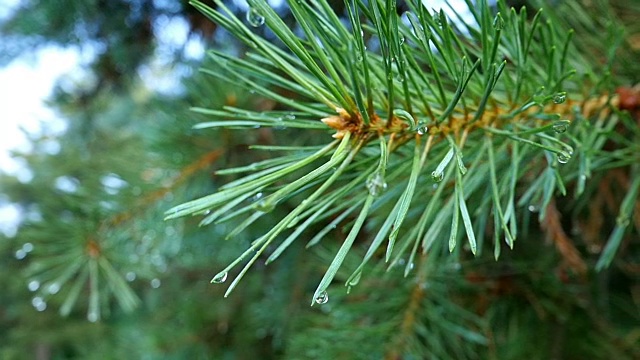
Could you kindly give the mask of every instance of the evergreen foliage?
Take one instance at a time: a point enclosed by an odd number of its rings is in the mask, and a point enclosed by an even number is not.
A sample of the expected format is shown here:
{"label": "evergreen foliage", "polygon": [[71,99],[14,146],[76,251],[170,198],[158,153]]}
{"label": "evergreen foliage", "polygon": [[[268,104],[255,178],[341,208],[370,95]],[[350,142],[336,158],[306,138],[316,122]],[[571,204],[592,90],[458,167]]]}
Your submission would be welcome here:
{"label": "evergreen foliage", "polygon": [[[638,78],[639,5],[623,1],[528,2],[526,7],[512,8],[505,2],[465,1],[468,9],[433,10],[419,1],[287,1],[288,16],[264,0],[250,0],[246,15],[221,0],[209,5],[195,0],[191,4],[241,44],[210,50],[200,72],[185,80],[186,93],[171,97],[153,94],[134,81],[126,83],[124,93],[93,92],[89,106],[64,108],[72,126],[60,139],[60,153],[46,153],[48,138],[33,138],[34,152],[15,155],[28,163],[34,177],[26,182],[5,174],[0,179],[4,200],[19,205],[25,214],[17,234],[0,241],[0,252],[14,259],[0,265],[0,323],[0,358],[22,358],[28,350],[43,358],[236,358],[439,359],[602,358],[631,359],[639,357],[640,310],[638,272],[640,221],[640,130]],[[146,50],[132,57],[132,69],[145,62]],[[136,48],[136,43],[124,43],[122,54]],[[8,24],[29,24],[30,16]]]}

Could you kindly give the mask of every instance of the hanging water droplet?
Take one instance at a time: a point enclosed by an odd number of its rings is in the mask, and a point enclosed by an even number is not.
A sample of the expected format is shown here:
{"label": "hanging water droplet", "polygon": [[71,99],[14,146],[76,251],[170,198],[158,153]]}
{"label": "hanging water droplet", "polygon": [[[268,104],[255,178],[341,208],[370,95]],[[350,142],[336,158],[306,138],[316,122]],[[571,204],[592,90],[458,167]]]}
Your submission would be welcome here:
{"label": "hanging water droplet", "polygon": [[568,125],[566,121],[562,121],[554,124],[553,127],[552,127],[555,132],[559,134],[562,133],[566,132],[567,128],[568,130]]}
{"label": "hanging water droplet", "polygon": [[32,299],[32,305],[36,310],[41,312],[45,310],[47,306],[46,302],[44,301],[42,297],[37,296],[33,298]]}
{"label": "hanging water droplet", "polygon": [[99,314],[95,311],[89,311],[87,315],[87,317],[88,321],[93,322],[97,322],[99,319]]}
{"label": "hanging water droplet", "polygon": [[136,278],[136,273],[134,272],[127,272],[127,274],[125,276],[126,280],[130,282],[134,281]]}
{"label": "hanging water droplet", "polygon": [[31,280],[28,284],[28,289],[33,292],[34,292],[39,289],[40,285],[40,282],[36,280]]}
{"label": "hanging water droplet", "polygon": [[327,292],[325,291],[321,291],[315,299],[315,302],[318,304],[323,304],[327,303],[329,298]]}
{"label": "hanging water droplet", "polygon": [[33,244],[28,242],[24,244],[23,243],[22,250],[26,253],[27,253],[31,252],[34,248]]}
{"label": "hanging water droplet", "polygon": [[379,172],[375,172],[375,173],[369,176],[366,181],[365,184],[371,196],[377,196],[381,194],[387,188],[387,184],[383,176]]}
{"label": "hanging water droplet", "polygon": [[350,286],[354,286],[358,284],[361,279],[362,275],[362,272],[358,272],[349,282],[348,285]]}
{"label": "hanging water droplet", "polygon": [[570,160],[571,156],[570,154],[562,151],[557,153],[557,161],[562,164],[565,164]]}
{"label": "hanging water droplet", "polygon": [[566,92],[557,92],[553,97],[553,102],[556,104],[561,104],[565,102],[566,100]]}
{"label": "hanging water droplet", "polygon": [[20,249],[15,252],[15,258],[19,260],[20,260],[24,259],[27,255],[27,251],[26,253],[23,249]]}
{"label": "hanging water droplet", "polygon": [[48,286],[47,291],[51,294],[55,294],[59,292],[60,288],[60,284],[56,282],[52,283]]}
{"label": "hanging water droplet", "polygon": [[159,288],[161,284],[161,280],[157,278],[155,278],[150,281],[150,285],[154,288]]}
{"label": "hanging water droplet", "polygon": [[271,201],[263,200],[262,200],[255,204],[256,211],[257,210],[266,213],[271,212],[275,207],[275,203],[274,205]]}
{"label": "hanging water droplet", "polygon": [[444,173],[442,172],[433,171],[431,175],[432,179],[436,182],[438,182],[442,181],[444,177]]}
{"label": "hanging water droplet", "polygon": [[629,225],[630,221],[630,217],[623,214],[621,214],[616,218],[616,222],[618,226],[622,227],[626,227]]}
{"label": "hanging water droplet", "polygon": [[262,198],[263,197],[263,193],[261,192],[259,192],[253,196],[252,200],[255,201],[256,201]]}
{"label": "hanging water droplet", "polygon": [[529,211],[533,213],[538,212],[538,207],[534,205],[529,205],[528,208]]}
{"label": "hanging water droplet", "polygon": [[246,19],[249,24],[254,27],[259,27],[264,24],[265,20],[265,18],[259,13],[257,9],[253,8],[250,8],[248,12],[246,14]]}
{"label": "hanging water droplet", "polygon": [[227,272],[221,272],[223,273],[219,273],[210,281],[213,283],[223,283],[226,281],[228,274]]}
{"label": "hanging water droplet", "polygon": [[499,13],[498,13],[494,19],[493,24],[494,29],[498,30],[502,30],[503,29],[505,24],[504,20]]}
{"label": "hanging water droplet", "polygon": [[419,135],[423,135],[427,133],[428,129],[427,125],[423,122],[419,122],[416,127],[416,131]]}

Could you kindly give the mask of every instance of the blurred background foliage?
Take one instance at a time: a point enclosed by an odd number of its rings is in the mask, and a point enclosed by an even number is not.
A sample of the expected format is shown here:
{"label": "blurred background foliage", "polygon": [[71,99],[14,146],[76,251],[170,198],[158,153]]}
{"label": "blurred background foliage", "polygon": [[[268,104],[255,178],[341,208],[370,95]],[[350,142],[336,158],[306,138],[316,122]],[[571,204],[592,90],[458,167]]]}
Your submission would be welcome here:
{"label": "blurred background foliage", "polygon": [[[49,1],[26,0],[0,26],[0,63],[5,64],[45,46],[73,47],[89,54],[79,70],[60,79],[49,103],[67,123],[64,133],[31,135],[32,151],[14,153],[31,175],[0,174],[0,204],[18,207],[21,215],[16,231],[0,232],[0,358],[5,359],[195,359],[275,359],[279,358],[394,359],[453,358],[536,359],[640,359],[640,272],[637,233],[624,243],[620,260],[607,270],[576,275],[537,221],[537,214],[523,211],[527,234],[496,263],[488,255],[475,260],[468,255],[440,262],[428,260],[423,278],[404,279],[401,269],[385,272],[385,268],[371,264],[372,274],[347,296],[339,284],[326,305],[308,307],[308,298],[346,233],[339,231],[311,252],[296,243],[273,265],[257,265],[229,298],[223,298],[224,288],[208,283],[212,275],[232,260],[271,223],[266,217],[233,239],[224,240],[234,224],[198,228],[198,219],[162,221],[164,211],[173,205],[210,193],[222,184],[214,170],[255,162],[267,154],[248,150],[248,144],[311,144],[314,140],[305,132],[260,129],[255,131],[193,130],[191,126],[204,119],[188,111],[191,106],[214,108],[228,105],[257,109],[275,109],[279,105],[196,71],[201,66],[221,66],[190,54],[186,46],[165,45],[161,33],[177,21],[188,29],[184,45],[222,48],[239,56],[244,51],[226,34],[182,0]],[[627,28],[613,80],[628,87],[638,83],[639,15],[635,2],[613,2]],[[600,250],[584,241],[574,242],[591,270]],[[582,211],[600,211],[600,219],[610,230],[614,211],[597,209],[610,198],[604,197]],[[576,217],[563,212],[561,226],[580,239]],[[625,177],[614,172],[602,182],[616,200],[615,180]],[[285,4],[277,3],[283,17],[294,26]],[[576,208],[558,199],[559,212]],[[357,255],[346,259],[346,268],[359,263]],[[243,4],[229,3],[240,14],[248,10]],[[587,45],[589,29],[576,29]],[[343,15],[343,2],[334,1],[334,9]],[[343,282],[349,274],[340,272],[337,279]],[[271,215],[287,210],[286,204]]]}

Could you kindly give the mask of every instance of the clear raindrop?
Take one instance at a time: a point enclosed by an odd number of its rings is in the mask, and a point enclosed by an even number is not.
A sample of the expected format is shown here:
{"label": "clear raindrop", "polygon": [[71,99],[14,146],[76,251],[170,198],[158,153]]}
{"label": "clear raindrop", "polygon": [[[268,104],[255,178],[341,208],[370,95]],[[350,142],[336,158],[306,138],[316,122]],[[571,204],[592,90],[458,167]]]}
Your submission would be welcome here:
{"label": "clear raindrop", "polygon": [[504,27],[505,23],[503,18],[502,18],[499,13],[494,19],[493,24],[494,29],[498,30],[502,30]]}
{"label": "clear raindrop", "polygon": [[226,281],[228,274],[227,272],[223,272],[218,274],[210,281],[213,283],[223,283]]}
{"label": "clear raindrop", "polygon": [[367,178],[365,184],[371,196],[376,196],[380,195],[384,191],[385,191],[387,187],[387,183],[385,181],[384,177],[379,172],[375,172]]}
{"label": "clear raindrop", "polygon": [[265,21],[265,18],[255,9],[254,8],[250,8],[246,15],[247,22],[252,26],[255,27],[259,27],[263,25]]}
{"label": "clear raindrop", "polygon": [[89,313],[88,311],[87,317],[88,321],[93,322],[97,322],[99,319],[99,314],[95,311],[90,311]]}
{"label": "clear raindrop", "polygon": [[26,242],[28,243],[23,244],[22,249],[25,253],[29,253],[29,252],[33,251],[34,247],[32,243]]}
{"label": "clear raindrop", "polygon": [[60,288],[60,284],[56,282],[49,284],[48,288],[47,286],[47,291],[51,294],[55,294],[59,292]]}
{"label": "clear raindrop", "polygon": [[47,306],[46,302],[44,301],[42,297],[38,296],[37,296],[32,299],[32,305],[37,311],[41,311],[40,312],[45,310]]}
{"label": "clear raindrop", "polygon": [[555,132],[559,134],[562,133],[566,132],[567,128],[568,130],[568,125],[567,123],[563,121],[564,122],[559,122],[554,124],[553,127],[552,127]]}
{"label": "clear raindrop", "polygon": [[553,97],[553,102],[556,104],[561,104],[565,102],[566,100],[566,92],[557,92]]}
{"label": "clear raindrop", "polygon": [[557,155],[557,159],[559,163],[564,164],[565,164],[570,160],[571,156],[571,155],[565,152],[558,152]]}
{"label": "clear raindrop", "polygon": [[444,173],[442,172],[433,171],[431,175],[432,179],[436,182],[438,182],[442,181],[444,177]]}
{"label": "clear raindrop", "polygon": [[329,299],[328,295],[326,291],[321,291],[316,297],[315,299],[314,299],[317,304],[323,304],[327,303]]}
{"label": "clear raindrop", "polygon": [[33,292],[34,292],[38,290],[40,286],[40,282],[36,280],[31,280],[28,284],[28,289]]}
{"label": "clear raindrop", "polygon": [[159,288],[161,284],[161,280],[157,278],[155,278],[150,281],[150,285],[154,288]]}
{"label": "clear raindrop", "polygon": [[362,272],[359,272],[353,277],[354,278],[350,280],[348,284],[350,286],[354,286],[358,284],[361,279],[362,275]]}
{"label": "clear raindrop", "polygon": [[427,134],[428,129],[427,125],[423,122],[419,122],[417,125],[416,130],[419,135],[424,135],[426,132]]}
{"label": "clear raindrop", "polygon": [[274,205],[271,201],[263,200],[262,200],[257,203],[256,202],[255,208],[259,211],[267,213],[272,211],[275,207],[275,203]]}
{"label": "clear raindrop", "polygon": [[28,253],[23,250],[24,249],[20,249],[15,252],[15,258],[19,260],[21,260],[25,258],[27,254]]}

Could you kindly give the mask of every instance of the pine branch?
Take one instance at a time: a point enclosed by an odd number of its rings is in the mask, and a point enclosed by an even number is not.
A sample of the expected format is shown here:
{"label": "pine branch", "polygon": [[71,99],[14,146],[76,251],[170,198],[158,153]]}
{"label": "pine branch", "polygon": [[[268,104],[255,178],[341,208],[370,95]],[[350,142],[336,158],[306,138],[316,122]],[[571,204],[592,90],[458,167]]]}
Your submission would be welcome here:
{"label": "pine branch", "polygon": [[[342,219],[359,209],[359,215],[312,297],[323,301],[328,287],[365,223],[378,229],[363,260],[350,279],[360,278],[362,269],[388,238],[385,261],[392,264],[410,249],[409,258],[430,252],[434,243],[448,237],[450,253],[457,249],[463,236],[471,253],[480,254],[488,216],[480,211],[484,206],[493,209],[494,257],[500,256],[502,239],[512,249],[519,231],[518,210],[531,206],[541,209],[539,219],[544,220],[556,194],[567,195],[568,183],[576,182],[576,196],[581,196],[592,173],[639,162],[634,142],[609,136],[619,125],[635,131],[626,116],[618,111],[620,98],[611,91],[607,75],[594,85],[587,80],[594,74],[589,62],[573,44],[574,32],[540,11],[530,21],[525,7],[519,12],[500,1],[495,14],[485,1],[467,5],[476,23],[455,22],[442,12],[429,13],[422,3],[409,1],[410,12],[397,16],[395,1],[346,2],[349,25],[345,25],[324,0],[288,3],[303,35],[298,35],[283,23],[278,14],[263,0],[250,0],[252,26],[266,25],[281,41],[276,45],[256,35],[219,0],[216,11],[197,1],[192,4],[251,48],[246,58],[234,58],[215,51],[209,53],[214,60],[226,65],[225,70],[207,69],[203,71],[290,107],[291,112],[274,111],[258,112],[226,107],[220,110],[194,109],[215,119],[196,127],[202,129],[217,127],[248,129],[255,127],[288,128],[325,134],[327,128],[334,131],[333,140],[324,147],[290,148],[300,156],[274,158],[254,173],[223,188],[220,192],[175,207],[167,212],[167,218],[214,213],[202,223],[222,223],[242,214],[252,213],[233,235],[289,198],[306,197],[292,211],[214,278],[214,282],[223,282],[231,270],[252,254],[251,258],[227,290],[227,296],[263,253],[280,242],[266,262],[273,261],[314,223],[323,223],[330,208]],[[620,220],[598,267],[609,264],[629,223]],[[620,212],[628,218],[636,192],[630,191]],[[572,9],[583,23],[588,21],[585,10]],[[616,140],[619,150],[607,151],[606,141]],[[249,197],[271,193],[257,203],[248,203]],[[618,44],[614,42],[607,50],[610,62]],[[424,171],[431,171],[432,182],[421,177]],[[282,92],[297,94],[297,98],[283,97]],[[322,241],[316,235],[309,245]],[[232,210],[232,216],[218,218]],[[325,230],[337,225],[332,221]]]}

